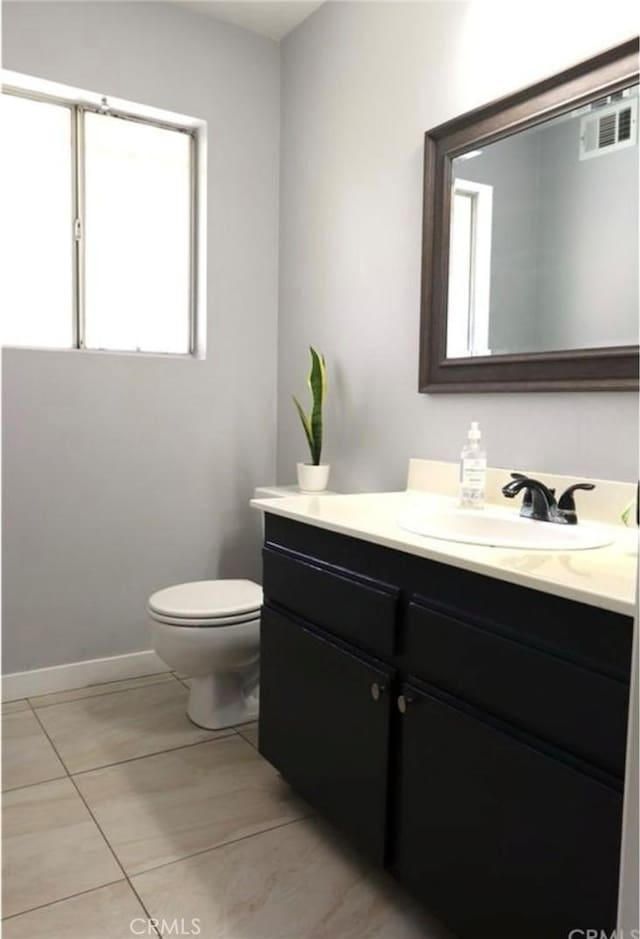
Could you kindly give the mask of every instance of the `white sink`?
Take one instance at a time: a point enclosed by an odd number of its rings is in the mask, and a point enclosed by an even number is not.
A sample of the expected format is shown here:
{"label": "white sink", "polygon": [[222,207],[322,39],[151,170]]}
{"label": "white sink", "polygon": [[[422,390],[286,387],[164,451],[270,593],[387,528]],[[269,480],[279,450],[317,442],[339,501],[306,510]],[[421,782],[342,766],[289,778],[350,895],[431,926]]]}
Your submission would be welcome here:
{"label": "white sink", "polygon": [[431,538],[469,544],[516,549],[527,549],[571,551],[597,548],[612,544],[614,537],[609,527],[589,524],[566,525],[530,520],[509,511],[494,507],[476,510],[472,509],[424,507],[420,508],[414,505],[401,513],[397,523],[405,530]]}

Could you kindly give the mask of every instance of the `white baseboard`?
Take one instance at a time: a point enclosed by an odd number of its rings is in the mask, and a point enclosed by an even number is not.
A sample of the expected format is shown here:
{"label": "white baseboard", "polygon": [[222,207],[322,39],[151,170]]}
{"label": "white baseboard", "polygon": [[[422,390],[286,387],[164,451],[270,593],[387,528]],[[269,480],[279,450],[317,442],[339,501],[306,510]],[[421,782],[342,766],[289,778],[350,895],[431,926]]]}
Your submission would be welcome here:
{"label": "white baseboard", "polygon": [[31,696],[75,689],[94,684],[131,678],[162,672],[171,671],[152,649],[128,654],[76,662],[55,666],[8,674],[2,677],[2,700],[8,701]]}

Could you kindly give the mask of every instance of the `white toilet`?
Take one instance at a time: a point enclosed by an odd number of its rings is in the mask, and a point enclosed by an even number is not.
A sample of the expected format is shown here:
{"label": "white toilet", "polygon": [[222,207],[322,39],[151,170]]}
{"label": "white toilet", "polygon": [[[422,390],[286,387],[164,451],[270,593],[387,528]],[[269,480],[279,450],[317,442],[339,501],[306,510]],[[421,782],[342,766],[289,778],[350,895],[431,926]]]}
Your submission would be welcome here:
{"label": "white toilet", "polygon": [[151,622],[153,649],[170,668],[190,677],[190,692],[187,714],[195,724],[208,729],[219,729],[255,720],[258,715],[259,673],[259,631],[262,588],[250,580],[210,580],[181,584],[163,589],[150,596],[147,607]]}

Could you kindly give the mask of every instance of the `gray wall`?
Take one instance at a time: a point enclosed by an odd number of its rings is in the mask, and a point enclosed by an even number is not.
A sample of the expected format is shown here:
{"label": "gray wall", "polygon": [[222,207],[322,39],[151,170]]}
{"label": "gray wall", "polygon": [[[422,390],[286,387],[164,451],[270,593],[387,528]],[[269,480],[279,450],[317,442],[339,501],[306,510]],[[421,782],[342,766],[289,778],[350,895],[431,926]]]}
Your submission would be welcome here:
{"label": "gray wall", "polygon": [[292,480],[296,461],[305,457],[305,445],[289,395],[303,390],[309,342],[327,354],[330,380],[326,457],[334,466],[332,482],[337,489],[378,489],[402,487],[409,456],[457,460],[470,419],[480,420],[485,432],[490,462],[569,474],[634,479],[637,472],[637,396],[629,393],[599,394],[419,395],[417,391],[423,134],[428,128],[580,60],[636,33],[635,10],[614,2],[582,5],[578,30],[569,4],[363,3],[327,3],[284,41],[282,48],[282,91],[278,474],[281,482]]}
{"label": "gray wall", "polygon": [[540,134],[539,213],[539,297],[541,341],[550,343],[539,348],[569,348],[638,343],[638,147],[631,147],[581,161],[578,154],[580,117],[552,125]]}
{"label": "gray wall", "polygon": [[143,607],[150,592],[169,583],[212,576],[254,576],[259,574],[259,524],[247,504],[255,485],[273,482],[275,469],[279,94],[279,52],[275,43],[171,4],[92,2],[4,3],[4,67],[208,120],[208,353],[206,362],[93,353],[6,350],[4,354],[4,672],[9,672],[150,648]]}

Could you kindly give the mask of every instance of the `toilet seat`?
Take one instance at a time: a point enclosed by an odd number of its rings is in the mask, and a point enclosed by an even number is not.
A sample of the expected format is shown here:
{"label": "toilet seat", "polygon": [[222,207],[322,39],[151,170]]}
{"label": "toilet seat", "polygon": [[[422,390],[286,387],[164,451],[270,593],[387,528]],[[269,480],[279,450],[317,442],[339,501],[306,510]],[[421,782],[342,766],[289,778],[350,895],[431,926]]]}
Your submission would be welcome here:
{"label": "toilet seat", "polygon": [[148,608],[148,614],[155,621],[169,625],[196,628],[211,628],[242,624],[254,622],[260,618],[260,611],[258,610],[251,614],[244,614],[233,617],[181,618],[159,613],[156,611]]}
{"label": "toilet seat", "polygon": [[208,580],[175,585],[156,592],[148,599],[148,611],[150,616],[158,621],[174,625],[197,626],[220,626],[252,621],[258,618],[263,600],[262,588],[257,584],[248,580]]}

